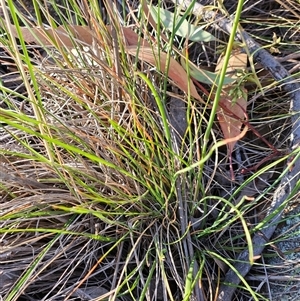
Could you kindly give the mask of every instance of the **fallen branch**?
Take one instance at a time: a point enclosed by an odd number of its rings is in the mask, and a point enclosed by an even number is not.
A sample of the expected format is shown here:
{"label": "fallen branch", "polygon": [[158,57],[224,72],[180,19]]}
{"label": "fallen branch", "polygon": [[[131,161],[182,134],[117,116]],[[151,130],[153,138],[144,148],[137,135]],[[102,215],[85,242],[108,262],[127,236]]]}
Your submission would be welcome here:
{"label": "fallen branch", "polygon": [[[288,93],[291,100],[290,107],[291,122],[290,147],[291,152],[300,148],[300,85],[277,60],[250,37],[244,30],[240,30],[236,35],[236,39],[245,43],[247,50],[256,62],[259,62],[264,68],[268,70],[276,81],[280,82],[284,90]],[[256,233],[252,239],[255,257],[260,256],[266,244],[272,236],[281,217],[284,207],[283,203],[290,198],[297,183],[300,177],[300,162],[299,158],[300,154],[299,151],[295,158],[292,166],[288,168],[273,196],[273,200],[267,214],[268,216],[273,215],[275,216],[268,221],[263,229]],[[225,276],[224,283],[220,288],[218,300],[227,301],[231,300],[238,284],[244,276],[248,273],[251,268],[249,261],[249,254],[247,248],[237,257],[234,267],[237,272],[229,270]],[[213,23],[212,24],[215,28],[220,29],[230,34],[232,27],[232,21],[217,13],[210,10],[206,10],[204,6],[194,1],[184,0],[173,0],[177,5],[181,5],[185,9],[189,9],[194,15],[201,16],[203,19]],[[226,283],[231,285],[227,287]]]}

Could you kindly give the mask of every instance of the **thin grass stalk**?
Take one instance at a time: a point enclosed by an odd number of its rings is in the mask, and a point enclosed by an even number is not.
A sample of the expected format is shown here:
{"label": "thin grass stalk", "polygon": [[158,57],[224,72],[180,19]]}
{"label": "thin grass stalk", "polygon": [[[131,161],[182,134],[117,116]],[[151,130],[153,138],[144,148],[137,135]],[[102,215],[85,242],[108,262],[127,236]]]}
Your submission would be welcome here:
{"label": "thin grass stalk", "polygon": [[107,256],[113,250],[126,238],[129,233],[127,233],[127,234],[123,236],[118,240],[116,242],[112,247],[110,247],[108,251],[100,257],[94,265],[85,276],[79,282],[69,294],[66,298],[67,299],[69,299],[73,294],[89,277],[95,270],[104,260]]}
{"label": "thin grass stalk", "polygon": [[[16,301],[17,299],[24,290],[27,285],[28,285],[28,281],[33,274],[36,270],[38,266],[41,262],[46,254],[62,235],[62,232],[58,231],[57,230],[55,237],[46,245],[38,256],[32,262],[27,270],[21,277],[10,292],[5,298],[5,300],[10,301]],[[66,229],[70,224],[73,219],[72,217],[65,225]],[[34,229],[37,230],[39,229]]]}
{"label": "thin grass stalk", "polygon": [[[11,25],[9,15],[6,6],[5,1],[1,0],[2,7],[6,23],[6,24],[15,53],[17,64],[20,71],[27,91],[32,104],[35,116],[38,121],[40,121],[39,125],[39,129],[42,134],[45,135],[51,136],[50,132],[46,125],[44,113],[42,109],[42,104],[39,93],[38,87],[30,60],[20,27],[16,14],[14,5],[12,1],[8,1],[9,8],[17,31],[24,55],[24,58],[28,68],[30,76],[32,80],[38,98],[36,98],[28,79],[18,48],[13,32]],[[47,141],[43,140],[47,153],[50,164],[53,164],[55,160],[54,159],[52,150],[53,146]]]}
{"label": "thin grass stalk", "polygon": [[[239,0],[237,7],[234,21],[232,31],[230,35],[224,58],[224,62],[221,70],[216,92],[211,110],[210,118],[204,136],[203,140],[202,153],[202,157],[206,156],[207,147],[209,140],[210,135],[211,137],[211,131],[219,105],[221,94],[223,89],[223,85],[226,74],[228,64],[235,39],[235,37],[238,27],[244,1],[243,0]],[[203,169],[204,165],[202,163],[200,166],[200,173]]]}
{"label": "thin grass stalk", "polygon": [[151,82],[147,77],[146,75],[140,72],[138,72],[135,74],[142,78],[150,89],[153,94],[154,97],[158,108],[160,113],[161,120],[163,124],[163,127],[168,144],[168,145],[171,149],[171,135],[170,131],[167,117],[164,102],[163,104],[163,100],[161,100],[155,88]]}

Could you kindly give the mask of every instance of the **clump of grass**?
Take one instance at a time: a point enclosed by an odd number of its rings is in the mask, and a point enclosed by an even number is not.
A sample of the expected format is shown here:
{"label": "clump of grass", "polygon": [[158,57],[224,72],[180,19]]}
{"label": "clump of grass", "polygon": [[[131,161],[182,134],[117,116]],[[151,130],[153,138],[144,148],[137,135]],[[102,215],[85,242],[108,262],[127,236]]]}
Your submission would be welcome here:
{"label": "clump of grass", "polygon": [[[120,24],[130,25],[140,37],[147,39],[152,48],[169,51],[169,58],[183,51],[173,34],[163,31],[169,41],[159,40],[160,24],[150,30],[142,7],[132,3],[130,7],[123,2],[119,8],[107,1],[100,7],[97,1],[83,1],[80,6],[75,0],[64,4],[67,13],[61,13],[61,6],[50,2],[58,17],[54,19],[40,1],[33,1],[37,22],[29,20],[16,9],[13,1],[8,1],[12,20],[20,33],[19,19],[30,28],[36,24],[43,27],[43,19],[54,29],[60,24],[68,30],[70,24],[87,25],[95,34],[92,45],[82,45],[69,33],[74,45],[70,50],[56,43],[30,50],[21,33],[17,42],[10,34],[12,28],[7,19],[2,21],[3,33],[0,41],[13,60],[23,78],[26,93],[21,94],[8,87],[2,87],[6,105],[0,111],[2,126],[1,151],[1,199],[1,234],[4,281],[1,294],[8,300],[23,298],[35,300],[79,298],[121,300],[187,300],[204,296],[209,300],[214,300],[223,274],[231,264],[231,258],[247,246],[252,227],[247,224],[260,206],[259,198],[250,203],[239,197],[239,193],[254,179],[275,165],[265,167],[249,178],[238,188],[227,179],[228,166],[223,148],[217,148],[211,157],[206,156],[220,135],[218,125],[211,123],[209,142],[204,134],[210,118],[213,123],[214,118],[205,104],[200,104],[174,87],[174,83],[162,72],[126,52],[125,39]],[[167,104],[171,96],[182,100],[186,107],[187,129],[183,140],[179,139],[170,121]],[[260,160],[256,144],[250,135],[239,147],[249,154],[254,153],[255,159]],[[246,283],[247,293],[264,298]],[[201,153],[204,143],[210,147],[205,153]],[[261,113],[259,122],[268,117]],[[262,111],[270,110],[264,102]],[[259,197],[268,197],[268,190]],[[113,29],[103,21],[108,20]],[[202,160],[201,169],[197,163]],[[278,120],[283,118],[278,112]]]}

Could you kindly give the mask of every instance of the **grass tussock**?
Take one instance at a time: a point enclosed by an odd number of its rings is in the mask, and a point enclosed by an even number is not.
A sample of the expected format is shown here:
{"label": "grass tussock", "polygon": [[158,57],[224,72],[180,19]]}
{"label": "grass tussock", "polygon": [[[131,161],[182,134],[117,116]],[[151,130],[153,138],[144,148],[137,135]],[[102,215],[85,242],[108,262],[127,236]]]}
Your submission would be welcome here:
{"label": "grass tussock", "polygon": [[[218,46],[226,47],[227,38],[191,16],[186,16],[190,23],[203,25],[217,39],[209,42],[190,42],[165,29],[160,22],[154,27],[145,6],[136,2],[90,1],[51,1],[45,6],[42,1],[33,1],[32,10],[18,2],[3,0],[0,37],[2,78],[0,112],[0,210],[1,234],[0,259],[2,268],[0,294],[4,300],[202,300],[215,300],[224,275],[233,264],[235,256],[247,247],[251,255],[251,235],[263,228],[269,217],[265,216],[274,188],[279,183],[287,156],[287,134],[289,130],[288,96],[283,94],[279,83],[274,83],[254,62],[249,62],[249,73],[255,68],[260,81],[267,83],[260,87],[248,82],[248,104],[247,113],[251,128],[235,148],[232,165],[236,178],[231,180],[227,149],[225,144],[215,147],[223,137],[211,104],[213,97],[204,91],[214,88],[208,85],[197,86],[197,90],[204,102],[195,100],[188,91],[182,91],[168,75],[168,67],[160,69],[139,56],[142,38],[148,43],[154,54],[166,52],[166,67],[172,58],[178,61],[187,55],[187,59],[201,67],[209,69],[217,63]],[[264,37],[258,32],[268,23],[270,27],[279,20],[270,18],[264,21],[265,5],[261,0],[254,9],[249,3],[242,12],[241,24],[268,44],[272,38],[267,30]],[[54,38],[49,46],[29,42],[22,34],[22,28],[56,28],[60,25],[66,29],[74,47],[65,47]],[[261,281],[259,277],[250,281],[243,280],[236,300],[268,300],[265,291],[256,289]],[[294,37],[293,10],[274,1],[267,1],[279,18],[286,16],[287,33]],[[93,34],[91,44],[83,44],[72,33],[70,25],[87,26]],[[128,52],[128,35],[122,26],[127,26],[138,38],[138,43]],[[297,40],[288,46],[284,41],[272,46],[282,51],[283,56],[296,46]],[[257,8],[262,12],[261,22],[256,28],[249,20],[255,17]],[[174,12],[177,8],[166,0],[154,4]],[[261,273],[264,262],[256,259],[257,274]],[[19,34],[18,38],[11,36],[13,23]],[[293,64],[292,58],[286,64]]]}

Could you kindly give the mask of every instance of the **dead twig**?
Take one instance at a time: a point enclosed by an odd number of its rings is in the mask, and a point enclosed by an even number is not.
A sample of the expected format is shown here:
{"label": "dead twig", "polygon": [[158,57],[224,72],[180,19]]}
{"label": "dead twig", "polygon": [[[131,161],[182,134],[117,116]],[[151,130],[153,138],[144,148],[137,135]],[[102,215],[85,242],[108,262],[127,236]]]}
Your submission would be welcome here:
{"label": "dead twig", "polygon": [[48,189],[52,187],[42,183],[41,183],[35,180],[19,177],[14,176],[4,171],[0,171],[0,182],[13,182],[19,185],[24,186],[31,187],[39,189]]}

